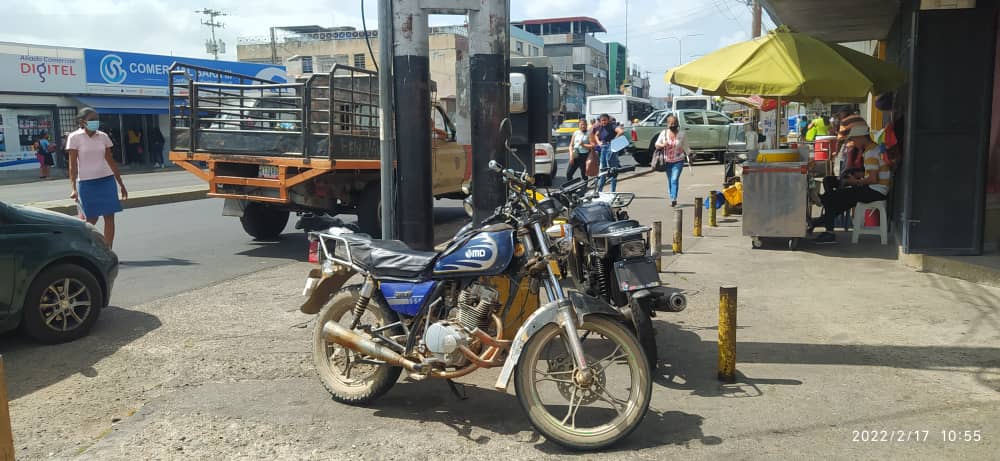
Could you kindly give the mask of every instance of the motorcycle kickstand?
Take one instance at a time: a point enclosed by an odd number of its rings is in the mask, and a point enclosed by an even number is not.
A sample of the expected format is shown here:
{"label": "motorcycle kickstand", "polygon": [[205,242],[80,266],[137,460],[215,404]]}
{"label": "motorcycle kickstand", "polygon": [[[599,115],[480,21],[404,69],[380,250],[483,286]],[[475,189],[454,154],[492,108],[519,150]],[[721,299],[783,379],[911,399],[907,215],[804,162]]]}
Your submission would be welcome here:
{"label": "motorcycle kickstand", "polygon": [[465,386],[463,384],[459,384],[450,379],[446,380],[446,381],[452,393],[460,400],[467,400],[468,396],[465,390]]}

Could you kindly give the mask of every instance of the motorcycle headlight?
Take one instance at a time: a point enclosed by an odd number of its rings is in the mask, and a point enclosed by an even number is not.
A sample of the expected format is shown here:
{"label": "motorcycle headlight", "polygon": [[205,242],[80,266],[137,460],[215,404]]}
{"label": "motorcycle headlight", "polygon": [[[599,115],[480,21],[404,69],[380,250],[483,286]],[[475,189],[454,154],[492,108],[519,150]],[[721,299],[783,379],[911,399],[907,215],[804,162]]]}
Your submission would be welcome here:
{"label": "motorcycle headlight", "polygon": [[646,245],[645,240],[641,239],[633,240],[622,242],[620,248],[621,257],[626,258],[642,256],[646,256]]}
{"label": "motorcycle headlight", "polygon": [[472,196],[470,195],[463,200],[463,207],[466,213],[470,218],[473,217],[474,210],[472,202]]}

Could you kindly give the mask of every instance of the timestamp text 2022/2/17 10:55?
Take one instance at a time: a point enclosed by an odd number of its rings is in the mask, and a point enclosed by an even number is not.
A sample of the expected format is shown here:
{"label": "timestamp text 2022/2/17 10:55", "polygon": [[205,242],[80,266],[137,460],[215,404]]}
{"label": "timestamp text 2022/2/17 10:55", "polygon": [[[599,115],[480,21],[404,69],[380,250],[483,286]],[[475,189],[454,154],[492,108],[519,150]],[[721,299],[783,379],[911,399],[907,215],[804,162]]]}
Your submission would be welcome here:
{"label": "timestamp text 2022/2/17 10:55", "polygon": [[852,442],[925,442],[937,440],[943,442],[979,442],[983,440],[982,434],[980,430],[942,430],[938,431],[922,430],[852,430]]}

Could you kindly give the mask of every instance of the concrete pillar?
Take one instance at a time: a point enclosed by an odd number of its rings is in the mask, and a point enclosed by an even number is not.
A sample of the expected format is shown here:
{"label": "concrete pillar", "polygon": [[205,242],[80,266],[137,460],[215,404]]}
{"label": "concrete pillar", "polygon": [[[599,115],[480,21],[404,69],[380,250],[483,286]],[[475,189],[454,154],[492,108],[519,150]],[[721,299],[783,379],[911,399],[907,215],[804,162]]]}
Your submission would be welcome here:
{"label": "concrete pillar", "polygon": [[470,104],[473,168],[472,173],[474,218],[477,223],[491,214],[505,199],[502,180],[497,174],[489,170],[488,165],[491,160],[496,160],[506,167],[512,167],[507,160],[504,142],[510,135],[510,127],[505,123],[501,132],[501,125],[509,113],[509,0],[482,0],[479,10],[471,12],[469,16],[470,80]]}
{"label": "concrete pillar", "polygon": [[431,117],[429,62],[429,35],[427,15],[422,11],[420,0],[395,0],[393,7],[393,20],[395,35],[393,51],[394,94],[396,101],[395,114],[397,147],[398,207],[398,234],[401,240],[416,249],[428,250],[433,247],[433,199],[432,194]]}

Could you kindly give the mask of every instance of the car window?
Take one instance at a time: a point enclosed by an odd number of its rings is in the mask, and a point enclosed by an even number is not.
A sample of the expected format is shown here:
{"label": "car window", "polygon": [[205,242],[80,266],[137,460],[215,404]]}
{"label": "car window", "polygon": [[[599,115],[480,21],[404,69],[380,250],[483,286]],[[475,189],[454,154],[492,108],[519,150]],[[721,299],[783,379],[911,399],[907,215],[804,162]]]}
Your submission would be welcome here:
{"label": "car window", "polygon": [[579,122],[577,121],[573,121],[571,122],[564,122],[558,127],[560,128],[567,129],[571,129],[578,128]]}
{"label": "car window", "polygon": [[716,112],[707,112],[707,120],[709,125],[728,125],[732,123],[724,114]]}
{"label": "car window", "polygon": [[682,112],[682,115],[686,124],[691,125],[705,125],[704,118],[701,112],[693,111],[688,112]]}

